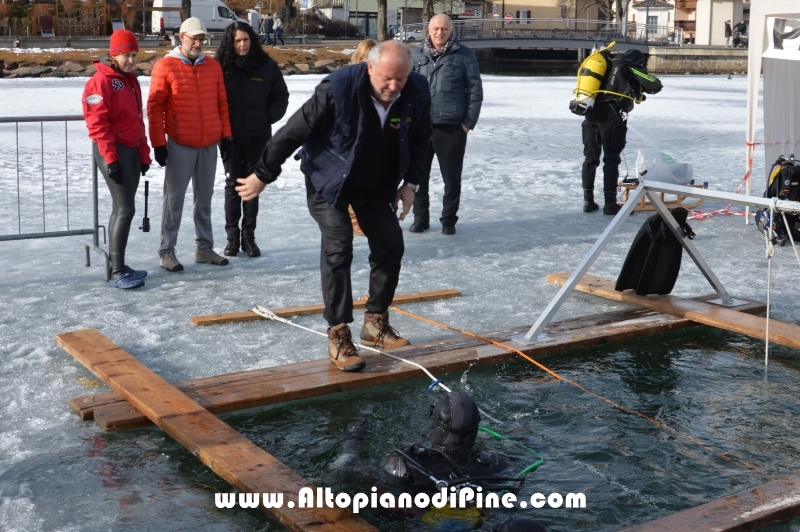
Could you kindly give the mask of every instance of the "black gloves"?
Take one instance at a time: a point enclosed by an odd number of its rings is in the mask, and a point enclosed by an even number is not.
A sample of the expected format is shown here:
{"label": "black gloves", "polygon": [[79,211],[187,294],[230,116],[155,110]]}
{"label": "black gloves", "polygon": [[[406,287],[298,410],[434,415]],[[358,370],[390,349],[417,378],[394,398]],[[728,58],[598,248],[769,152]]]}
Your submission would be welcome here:
{"label": "black gloves", "polygon": [[120,161],[116,161],[108,165],[108,177],[117,184],[122,184],[123,178],[123,169],[122,165]]}
{"label": "black gloves", "polygon": [[168,154],[168,150],[166,146],[154,147],[155,157],[156,161],[158,162],[161,167],[165,167],[167,163]]}
{"label": "black gloves", "polygon": [[224,163],[229,161],[232,155],[233,141],[232,137],[226,137],[220,141],[219,145],[219,149],[222,160]]}
{"label": "black gloves", "polygon": [[144,176],[150,168],[150,165],[148,164],[141,164],[141,175]]}

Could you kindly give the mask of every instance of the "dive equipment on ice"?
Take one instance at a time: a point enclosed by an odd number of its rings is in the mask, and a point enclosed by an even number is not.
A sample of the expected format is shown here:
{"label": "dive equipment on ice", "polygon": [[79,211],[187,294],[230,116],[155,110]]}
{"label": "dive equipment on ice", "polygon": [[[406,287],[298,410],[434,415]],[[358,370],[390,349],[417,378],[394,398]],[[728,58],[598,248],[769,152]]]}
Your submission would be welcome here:
{"label": "dive equipment on ice", "polygon": [[[788,159],[781,154],[770,170],[768,186],[764,194],[765,197],[791,201],[800,201],[800,161],[795,160],[794,154],[790,154]],[[773,230],[772,243],[784,246],[789,239],[789,231],[796,242],[800,239],[800,214],[785,214],[786,223],[785,225],[782,216],[775,216],[773,223]],[[756,214],[756,225],[762,233],[768,234],[770,222],[770,214],[769,209],[760,209]]]}
{"label": "dive equipment on ice", "polygon": [[[659,214],[655,214],[647,219],[636,236],[630,249],[616,283],[615,290],[635,289],[637,295],[648,295],[652,294],[665,295],[671,292],[677,279],[680,269],[683,247]],[[695,235],[691,228],[686,222],[688,212],[685,208],[679,207],[670,211],[682,229],[686,238],[693,239]]]}

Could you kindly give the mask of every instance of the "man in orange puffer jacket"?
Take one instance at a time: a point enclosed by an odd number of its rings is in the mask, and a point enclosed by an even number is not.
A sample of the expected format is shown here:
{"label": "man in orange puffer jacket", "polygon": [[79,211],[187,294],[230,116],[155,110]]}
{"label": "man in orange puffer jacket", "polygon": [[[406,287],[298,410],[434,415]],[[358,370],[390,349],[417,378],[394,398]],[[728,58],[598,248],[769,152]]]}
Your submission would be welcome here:
{"label": "man in orange puffer jacket", "polygon": [[203,22],[196,17],[185,19],[180,28],[180,45],[155,64],[152,73],[147,109],[150,137],[154,148],[156,161],[162,166],[166,166],[159,252],[162,267],[171,272],[184,270],[175,252],[186,190],[191,179],[193,185],[196,239],[195,262],[226,266],[229,262],[214,251],[211,221],[211,204],[216,168],[218,142],[223,155],[232,140],[227,98],[222,69],[217,61],[203,55],[202,48],[207,32]]}

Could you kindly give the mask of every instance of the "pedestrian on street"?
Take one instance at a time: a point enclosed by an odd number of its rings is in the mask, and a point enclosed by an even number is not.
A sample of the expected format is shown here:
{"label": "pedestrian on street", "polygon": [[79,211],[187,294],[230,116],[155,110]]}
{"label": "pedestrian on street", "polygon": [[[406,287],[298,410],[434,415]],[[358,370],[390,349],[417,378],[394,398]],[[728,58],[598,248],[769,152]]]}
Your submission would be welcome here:
{"label": "pedestrian on street", "polygon": [[222,67],[229,107],[232,141],[223,140],[221,144],[226,176],[224,205],[225,209],[227,245],[222,253],[226,256],[237,256],[240,248],[251,257],[260,256],[260,250],[255,241],[256,220],[259,208],[259,198],[244,202],[236,191],[236,179],[252,174],[264,148],[272,135],[271,125],[283,118],[288,105],[289,93],[279,67],[264,51],[258,43],[258,37],[250,25],[242,22],[234,22],[227,27],[215,57]]}
{"label": "pedestrian on street", "polygon": [[465,46],[461,46],[453,31],[452,21],[447,15],[441,14],[430,18],[428,38],[413,51],[413,70],[425,76],[428,82],[431,98],[431,118],[433,126],[424,175],[414,201],[414,221],[409,230],[413,232],[422,232],[430,227],[430,206],[429,191],[430,173],[434,153],[438,160],[444,183],[443,209],[440,219],[443,235],[454,235],[460,201],[463,163],[468,133],[477,125],[483,98],[482,82],[475,53]]}
{"label": "pedestrian on street", "polygon": [[284,34],[283,23],[279,15],[276,11],[274,14],[274,23],[275,39],[274,44],[277,45],[277,40],[280,39],[282,47],[285,46],[285,42],[282,36]]}
{"label": "pedestrian on street", "polygon": [[[357,371],[366,366],[353,343],[349,325],[353,320],[353,304],[350,272],[353,255],[353,233],[347,206],[352,205],[368,241],[370,269],[369,294],[359,340],[365,345],[390,348],[409,344],[389,323],[388,308],[394,297],[404,252],[403,235],[399,223],[409,211],[426,161],[430,131],[430,100],[424,77],[411,71],[411,52],[404,44],[392,40],[379,43],[368,54],[367,61],[343,68],[326,77],[316,88],[314,94],[273,137],[265,149],[253,175],[239,180],[238,191],[245,201],[254,198],[281,174],[281,165],[300,147],[301,169],[306,177],[307,202],[310,213],[318,224],[322,235],[320,264],[325,318],[328,323],[328,353],[332,362],[342,371]],[[400,201],[403,205],[399,220],[396,213]]]}
{"label": "pedestrian on street", "polygon": [[731,20],[726,20],[724,24],[725,24],[725,45],[726,47],[730,47],[730,40],[732,36]]}
{"label": "pedestrian on street", "polygon": [[[194,198],[194,218],[196,238],[195,262],[227,266],[228,260],[214,252],[211,219],[211,207],[217,160],[217,144],[224,139],[232,141],[228,104],[222,70],[218,62],[204,54],[202,49],[207,33],[204,23],[196,17],[190,17],[183,22],[179,31],[180,44],[154,65],[151,76],[150,92],[147,107],[151,141],[154,147],[156,161],[167,168],[165,172],[159,255],[161,259],[161,266],[171,273],[185,269],[177,258],[175,249],[188,185],[192,182]],[[225,159],[225,145],[221,145]]]}
{"label": "pedestrian on street", "polygon": [[82,106],[89,135],[93,142],[93,156],[98,169],[103,176],[111,194],[112,210],[108,226],[109,254],[111,265],[111,277],[108,282],[111,287],[129,289],[143,287],[147,272],[143,270],[134,270],[125,264],[125,253],[131,225],[135,212],[135,196],[141,176],[145,175],[151,163],[150,154],[143,117],[143,106],[141,89],[133,70],[137,62],[139,46],[135,34],[127,30],[117,30],[112,34],[108,53],[94,63],[96,71],[84,87]]}

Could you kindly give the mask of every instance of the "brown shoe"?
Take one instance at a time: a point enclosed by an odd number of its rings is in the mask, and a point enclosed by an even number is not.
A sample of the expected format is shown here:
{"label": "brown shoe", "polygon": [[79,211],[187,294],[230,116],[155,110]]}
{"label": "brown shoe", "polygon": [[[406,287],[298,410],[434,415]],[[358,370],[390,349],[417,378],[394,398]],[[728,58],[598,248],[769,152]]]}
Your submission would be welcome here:
{"label": "brown shoe", "polygon": [[352,206],[348,205],[348,209],[353,229],[353,234],[360,236],[364,236],[364,233],[360,227],[356,216],[352,207]]}
{"label": "brown shoe", "polygon": [[389,323],[388,311],[383,314],[365,312],[364,317],[364,323],[360,335],[360,340],[363,345],[375,346],[388,349],[411,344],[408,340],[400,337],[398,333]]}
{"label": "brown shoe", "polygon": [[366,364],[358,355],[358,351],[352,341],[351,332],[347,324],[340,324],[327,329],[328,339],[328,348],[330,359],[340,370],[348,372],[358,371],[364,368]]}

